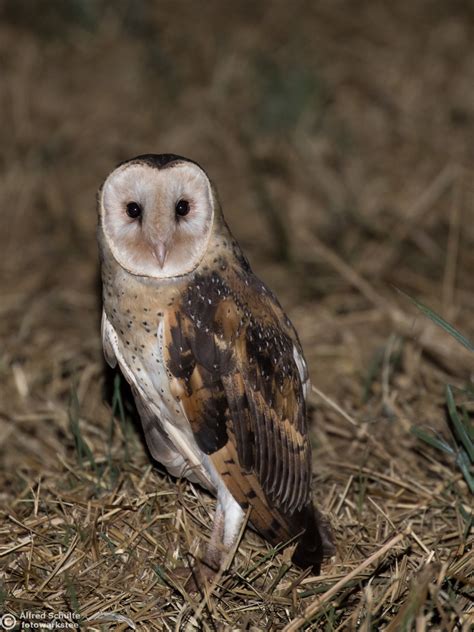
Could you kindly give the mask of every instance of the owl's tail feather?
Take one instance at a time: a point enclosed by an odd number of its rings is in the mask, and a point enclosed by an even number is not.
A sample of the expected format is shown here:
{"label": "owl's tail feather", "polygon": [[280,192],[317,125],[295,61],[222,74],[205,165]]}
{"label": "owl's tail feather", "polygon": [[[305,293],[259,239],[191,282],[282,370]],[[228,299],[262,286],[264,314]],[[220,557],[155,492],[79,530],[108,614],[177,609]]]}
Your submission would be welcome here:
{"label": "owl's tail feather", "polygon": [[299,540],[292,557],[293,563],[302,568],[312,567],[313,572],[318,575],[320,574],[321,564],[324,558],[328,558],[335,554],[335,548],[332,534],[332,530],[328,520],[310,503],[302,509],[298,516],[298,523],[302,525],[305,530]]}

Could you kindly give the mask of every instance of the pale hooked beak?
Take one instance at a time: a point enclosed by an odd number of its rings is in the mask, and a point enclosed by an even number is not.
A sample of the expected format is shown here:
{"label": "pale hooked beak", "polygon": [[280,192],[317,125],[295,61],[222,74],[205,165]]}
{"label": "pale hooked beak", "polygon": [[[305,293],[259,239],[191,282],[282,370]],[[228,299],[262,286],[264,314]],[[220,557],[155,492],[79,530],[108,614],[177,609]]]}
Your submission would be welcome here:
{"label": "pale hooked beak", "polygon": [[153,251],[156,258],[161,268],[164,266],[168,253],[168,245],[164,242],[159,241],[155,243]]}

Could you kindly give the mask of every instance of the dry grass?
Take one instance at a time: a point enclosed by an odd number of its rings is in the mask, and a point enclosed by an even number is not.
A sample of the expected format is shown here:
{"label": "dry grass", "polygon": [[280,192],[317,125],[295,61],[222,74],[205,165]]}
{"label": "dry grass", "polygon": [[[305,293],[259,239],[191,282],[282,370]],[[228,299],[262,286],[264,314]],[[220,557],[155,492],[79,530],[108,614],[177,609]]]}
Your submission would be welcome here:
{"label": "dry grass", "polygon": [[[72,612],[81,615],[81,629],[96,630],[366,630],[469,630],[473,620],[472,495],[454,459],[409,432],[414,424],[448,437],[445,384],[452,384],[471,421],[473,356],[423,316],[394,287],[400,288],[436,310],[472,339],[474,240],[472,169],[474,165],[474,14],[468,2],[365,3],[353,1],[287,2],[141,2],[0,0],[1,209],[0,502],[0,612]],[[101,355],[94,197],[99,183],[117,161],[145,151],[184,153],[203,163],[217,183],[229,222],[259,274],[274,288],[299,330],[316,389],[313,394],[314,496],[335,527],[338,552],[319,577],[305,576],[289,565],[290,550],[275,551],[247,530],[231,565],[208,595],[190,597],[168,572],[182,559],[192,560],[199,542],[208,537],[214,499],[190,484],[172,481],[150,463],[125,388],[106,373]]]}

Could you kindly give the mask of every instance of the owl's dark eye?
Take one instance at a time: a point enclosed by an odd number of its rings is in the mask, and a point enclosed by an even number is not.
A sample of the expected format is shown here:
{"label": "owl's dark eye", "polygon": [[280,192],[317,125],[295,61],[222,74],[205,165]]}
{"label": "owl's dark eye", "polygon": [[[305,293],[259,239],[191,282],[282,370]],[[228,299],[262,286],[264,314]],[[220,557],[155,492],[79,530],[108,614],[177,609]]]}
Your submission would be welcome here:
{"label": "owl's dark eye", "polygon": [[133,219],[136,219],[140,217],[142,213],[142,209],[140,205],[138,203],[134,202],[130,202],[127,204],[126,211],[128,216]]}
{"label": "owl's dark eye", "polygon": [[183,199],[182,199],[177,202],[175,207],[175,211],[178,216],[184,216],[188,214],[190,210],[190,206],[188,201]]}

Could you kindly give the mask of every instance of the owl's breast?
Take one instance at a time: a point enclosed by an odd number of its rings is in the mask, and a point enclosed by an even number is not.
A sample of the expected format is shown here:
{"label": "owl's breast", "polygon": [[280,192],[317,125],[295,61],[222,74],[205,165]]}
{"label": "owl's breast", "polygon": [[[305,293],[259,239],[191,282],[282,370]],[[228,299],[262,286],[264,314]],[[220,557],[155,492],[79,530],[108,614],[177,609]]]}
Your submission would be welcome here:
{"label": "owl's breast", "polygon": [[162,343],[157,334],[166,308],[174,299],[172,289],[157,287],[150,288],[134,279],[117,267],[107,266],[102,271],[104,291],[103,296],[104,309],[108,320],[116,335],[116,341],[119,363],[126,366],[127,378],[132,378],[135,386],[154,401],[162,399],[157,395],[163,395],[167,406],[171,408],[171,401],[166,393],[167,381],[162,359]]}
{"label": "owl's breast", "polygon": [[106,313],[106,325],[110,342],[123,374],[133,389],[139,410],[147,444],[154,458],[165,466],[172,475],[179,477],[183,476],[194,482],[198,482],[212,492],[216,491],[216,473],[207,455],[198,447],[190,425],[178,397],[171,392],[168,374],[163,358],[163,314],[162,310],[142,307],[140,311],[127,308],[120,310],[112,308],[110,316]]}

